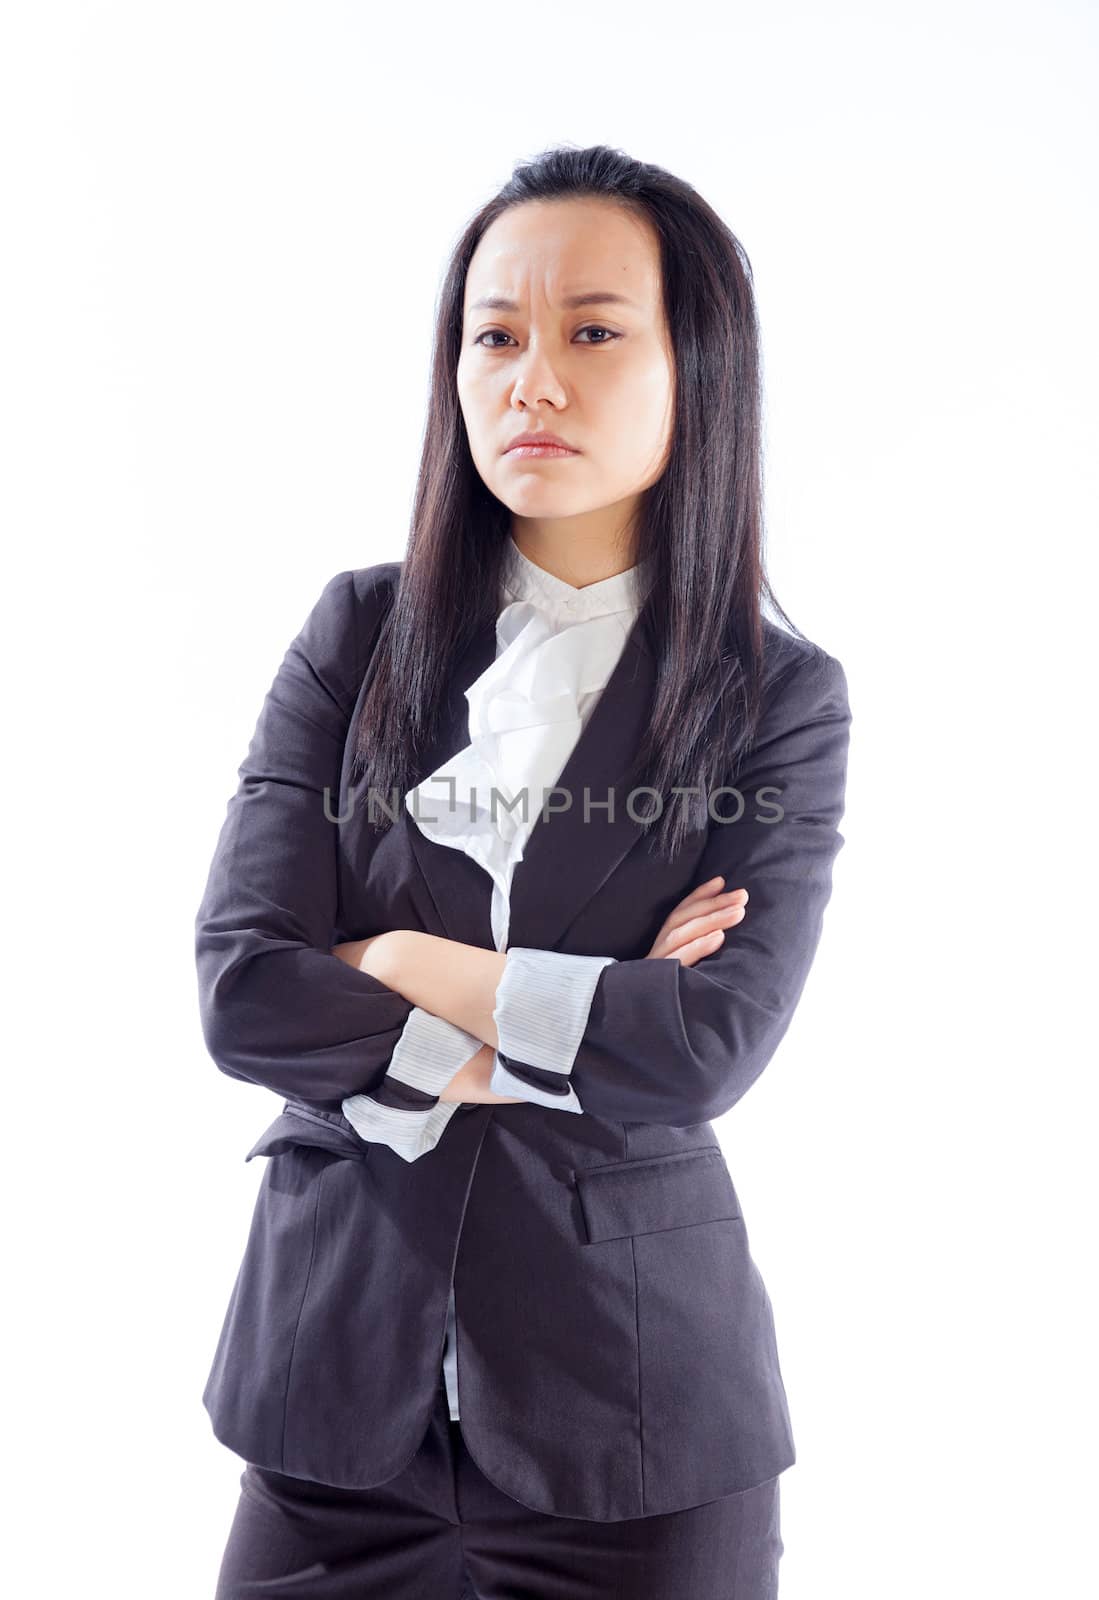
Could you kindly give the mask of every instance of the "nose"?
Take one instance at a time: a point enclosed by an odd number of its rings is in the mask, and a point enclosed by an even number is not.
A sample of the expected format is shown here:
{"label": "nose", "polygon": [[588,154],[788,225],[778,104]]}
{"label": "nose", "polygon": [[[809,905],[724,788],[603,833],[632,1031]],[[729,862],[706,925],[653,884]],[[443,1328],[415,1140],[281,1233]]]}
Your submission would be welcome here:
{"label": "nose", "polygon": [[564,387],[544,349],[532,344],[524,354],[519,357],[513,380],[512,393],[513,404],[530,409],[536,406],[543,400],[556,407],[562,406],[566,399]]}

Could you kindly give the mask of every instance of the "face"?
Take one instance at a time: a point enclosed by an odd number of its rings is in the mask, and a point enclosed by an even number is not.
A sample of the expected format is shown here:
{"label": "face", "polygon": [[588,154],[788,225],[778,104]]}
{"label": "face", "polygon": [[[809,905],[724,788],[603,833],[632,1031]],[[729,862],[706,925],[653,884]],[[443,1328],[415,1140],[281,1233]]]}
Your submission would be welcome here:
{"label": "face", "polygon": [[[629,533],[644,491],[663,474],[672,433],[675,371],[664,312],[657,236],[649,223],[608,201],[585,199],[526,203],[508,210],[485,231],[471,260],[465,288],[463,337],[457,375],[458,392],[474,462],[488,489],[513,511],[513,524],[543,534],[551,522],[591,537]],[[568,455],[528,455],[508,448],[519,433],[553,431],[573,449]],[[584,305],[571,304],[578,296],[593,297]]]}

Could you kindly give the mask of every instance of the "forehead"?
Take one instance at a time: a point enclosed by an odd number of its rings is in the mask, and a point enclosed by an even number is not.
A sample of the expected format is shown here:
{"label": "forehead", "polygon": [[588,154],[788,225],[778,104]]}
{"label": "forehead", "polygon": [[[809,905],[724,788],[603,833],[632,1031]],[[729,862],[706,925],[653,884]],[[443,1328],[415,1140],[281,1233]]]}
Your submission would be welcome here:
{"label": "forehead", "polygon": [[492,223],[476,246],[467,274],[463,301],[467,312],[481,309],[522,310],[529,301],[548,297],[553,305],[567,310],[583,304],[609,303],[642,310],[651,309],[661,294],[658,237],[648,220],[607,201],[586,199],[555,202],[532,202],[511,208]]}

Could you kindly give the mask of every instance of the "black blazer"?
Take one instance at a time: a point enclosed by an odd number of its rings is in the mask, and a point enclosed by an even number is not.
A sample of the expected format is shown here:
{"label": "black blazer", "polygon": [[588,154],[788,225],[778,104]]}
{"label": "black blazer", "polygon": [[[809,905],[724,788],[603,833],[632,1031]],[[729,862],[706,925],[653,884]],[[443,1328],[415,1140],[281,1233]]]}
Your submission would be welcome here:
{"label": "black blazer", "polygon": [[[340,1110],[343,1097],[379,1086],[412,1004],[329,953],[334,944],[390,929],[416,929],[490,949],[491,879],[464,853],[428,840],[405,811],[384,835],[363,826],[367,797],[348,805],[355,727],[370,657],[402,567],[396,561],[338,574],[329,582],[282,662],[265,702],[221,831],[195,926],[201,1019],[209,1054],[224,1073],[271,1089],[287,1103],[246,1157],[269,1156],[203,1399],[217,1438],[249,1462],[350,1489],[377,1486],[401,1472],[420,1446],[439,1390],[450,1286],[455,1288],[462,1435],[481,1470],[511,1497],[540,1512],[601,1521],[671,1512],[767,1481],[796,1460],[769,1298],[750,1253],[745,1219],[713,1125],[761,1074],[789,1026],[819,942],[843,813],[850,716],[844,671],[835,657],[766,623],[766,706],[754,751],[737,775],[745,810],[737,823],[714,822],[670,863],[641,849],[622,780],[639,744],[654,691],[656,663],[642,612],[558,782],[573,795],[572,809],[536,821],[512,884],[510,945],[616,957],[602,972],[571,1076],[585,1114],[563,1114],[534,1103],[468,1106],[451,1118],[436,1148],[414,1162],[359,1138]],[[645,956],[665,916],[686,893],[717,873],[751,893],[747,918],[695,967]],[[452,676],[442,735],[422,753],[417,783],[468,742],[464,690],[495,658],[494,622],[477,633]],[[582,815],[585,784],[594,803],[615,789],[615,810]],[[713,810],[735,815],[736,796],[722,796]]]}

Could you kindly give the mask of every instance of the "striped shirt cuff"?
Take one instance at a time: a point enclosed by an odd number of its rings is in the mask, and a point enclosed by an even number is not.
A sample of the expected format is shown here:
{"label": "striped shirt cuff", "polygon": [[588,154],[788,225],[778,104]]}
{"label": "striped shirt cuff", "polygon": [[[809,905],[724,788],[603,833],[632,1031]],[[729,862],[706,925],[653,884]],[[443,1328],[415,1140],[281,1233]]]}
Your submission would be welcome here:
{"label": "striped shirt cuff", "polygon": [[441,1102],[438,1096],[457,1071],[482,1049],[483,1041],[450,1022],[419,1007],[414,1007],[406,1020],[386,1074],[374,1093],[350,1096],[342,1102],[343,1112],[361,1138],[387,1144],[406,1160],[413,1160],[433,1148],[460,1102]]}
{"label": "striped shirt cuff", "polygon": [[460,1109],[459,1102],[439,1102],[424,1111],[402,1110],[383,1104],[364,1094],[345,1098],[342,1103],[344,1114],[360,1137],[369,1142],[386,1144],[407,1162],[414,1161],[434,1148],[452,1115]]}
{"label": "striped shirt cuff", "polygon": [[447,1020],[415,1005],[410,1013],[392,1055],[386,1078],[412,1087],[424,1093],[437,1097],[459,1069],[483,1048],[483,1041]]}
{"label": "striped shirt cuff", "polygon": [[507,951],[504,970],[498,985],[493,1016],[499,1039],[490,1086],[494,1093],[517,1096],[548,1107],[580,1113],[584,1110],[571,1084],[561,1081],[571,1072],[587,1023],[595,990],[602,969],[614,961],[613,957],[576,955],[515,946]]}

